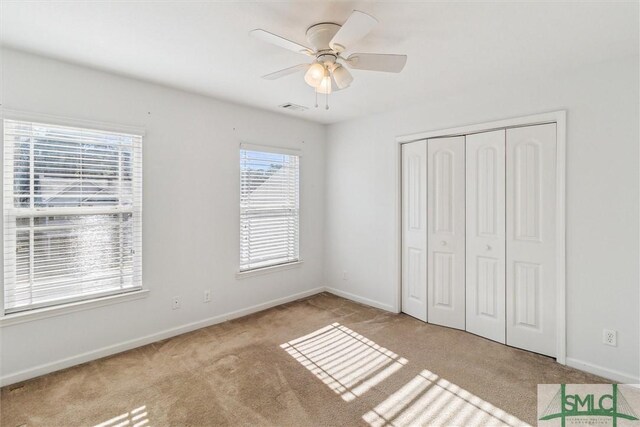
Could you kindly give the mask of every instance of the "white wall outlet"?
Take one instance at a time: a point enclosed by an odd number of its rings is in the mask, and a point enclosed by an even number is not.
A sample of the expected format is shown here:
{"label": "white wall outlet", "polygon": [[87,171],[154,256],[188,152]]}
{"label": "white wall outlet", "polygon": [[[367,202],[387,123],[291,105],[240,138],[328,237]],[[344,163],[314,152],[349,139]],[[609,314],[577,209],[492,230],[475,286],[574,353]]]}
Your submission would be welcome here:
{"label": "white wall outlet", "polygon": [[181,305],[181,301],[180,297],[176,296],[172,298],[172,309],[174,310],[179,309]]}
{"label": "white wall outlet", "polygon": [[211,291],[209,290],[205,290],[204,292],[203,299],[203,303],[207,303],[211,302]]}
{"label": "white wall outlet", "polygon": [[617,346],[617,331],[613,330],[605,329],[603,329],[603,343],[607,345],[613,346]]}
{"label": "white wall outlet", "polygon": [[345,270],[343,273],[343,280],[346,280],[344,281],[348,280],[348,274]]}

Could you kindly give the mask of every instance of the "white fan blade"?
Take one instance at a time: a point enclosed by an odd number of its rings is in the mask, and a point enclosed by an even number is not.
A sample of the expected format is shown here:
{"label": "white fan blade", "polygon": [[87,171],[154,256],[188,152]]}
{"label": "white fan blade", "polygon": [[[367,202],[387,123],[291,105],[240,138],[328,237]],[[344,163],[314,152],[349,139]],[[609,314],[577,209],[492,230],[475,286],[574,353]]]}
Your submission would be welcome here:
{"label": "white fan blade", "polygon": [[309,48],[287,39],[277,35],[261,29],[251,30],[249,34],[259,39],[272,44],[283,48],[289,50],[307,55],[313,55],[313,51]]}
{"label": "white fan blade", "polygon": [[284,69],[262,76],[262,79],[273,80],[304,70],[306,71],[312,64],[300,64],[295,66]]}
{"label": "white fan blade", "polygon": [[346,60],[346,62],[351,68],[356,69],[397,73],[403,70],[407,60],[407,55],[385,54],[353,53]]}
{"label": "white fan blade", "polygon": [[358,10],[354,10],[344,24],[331,40],[329,46],[333,49],[339,52],[345,51],[346,47],[358,41],[370,32],[371,30],[378,22],[374,17]]}

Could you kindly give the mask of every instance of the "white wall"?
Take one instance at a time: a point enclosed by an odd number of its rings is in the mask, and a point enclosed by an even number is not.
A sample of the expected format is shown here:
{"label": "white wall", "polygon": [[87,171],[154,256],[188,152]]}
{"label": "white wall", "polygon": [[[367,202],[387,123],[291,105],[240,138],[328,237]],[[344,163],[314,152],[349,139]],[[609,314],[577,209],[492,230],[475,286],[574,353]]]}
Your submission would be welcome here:
{"label": "white wall", "polygon": [[[205,324],[213,317],[276,300],[311,292],[322,285],[324,152],[325,130],[321,125],[214,100],[209,98],[9,50],[2,51],[2,103],[4,108],[147,128],[144,143],[143,285],[151,290],[148,298],[1,328],[1,376],[7,381],[15,381],[138,344],[140,338],[149,341]],[[301,149],[301,255],[305,262],[297,268],[238,280],[239,180],[239,145],[240,141]],[[171,310],[171,297],[182,296],[182,309]],[[212,289],[212,303],[202,303],[204,289]]]}
{"label": "white wall", "polygon": [[[151,291],[148,298],[0,328],[0,377],[12,382],[222,319],[225,314],[315,291],[325,285],[340,293],[392,311],[397,298],[398,258],[396,242],[398,135],[488,121],[566,108],[568,112],[567,169],[567,355],[571,364],[617,378],[640,382],[638,258],[638,160],[639,156],[638,57],[600,64],[558,75],[464,89],[457,95],[433,98],[403,110],[325,127],[168,88],[4,49],[2,56],[2,103],[5,108],[142,127],[147,130],[144,146],[144,283]],[[238,227],[237,154],[239,141],[303,148],[301,250],[305,261],[299,268],[237,280]],[[603,327],[619,330],[617,348],[601,345]],[[183,308],[171,311],[171,297],[181,295]],[[204,289],[213,290],[213,301],[206,305],[201,302]]]}
{"label": "white wall", "polygon": [[[358,297],[380,307],[392,309],[397,299],[398,269],[397,227],[398,155],[396,136],[563,109],[568,111],[567,140],[567,362],[574,366],[624,381],[640,382],[639,319],[639,165],[639,66],[638,56],[568,71],[562,75],[548,75],[522,81],[505,82],[468,89],[462,88],[451,96],[437,96],[405,109],[329,126],[326,167],[325,284],[347,295]],[[618,348],[602,345],[602,328],[618,330]]]}

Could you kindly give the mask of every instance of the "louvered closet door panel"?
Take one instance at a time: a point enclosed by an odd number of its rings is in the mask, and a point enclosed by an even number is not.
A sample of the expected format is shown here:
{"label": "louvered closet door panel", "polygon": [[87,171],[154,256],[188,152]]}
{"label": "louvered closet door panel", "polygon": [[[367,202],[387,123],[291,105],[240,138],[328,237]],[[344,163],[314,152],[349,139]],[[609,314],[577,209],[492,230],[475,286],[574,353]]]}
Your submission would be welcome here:
{"label": "louvered closet door panel", "polygon": [[427,179],[427,140],[402,145],[402,311],[423,321],[427,321]]}
{"label": "louvered closet door panel", "polygon": [[507,198],[506,282],[507,310],[507,344],[551,356],[556,356],[555,320],[556,316],[556,263],[555,256],[556,234],[556,124],[547,124],[510,129],[506,131],[507,169]]}
{"label": "louvered closet door panel", "polygon": [[429,139],[428,144],[428,262],[428,322],[465,330],[465,138],[457,137]]}
{"label": "louvered closet door panel", "polygon": [[466,289],[466,330],[498,342],[505,343],[505,129],[466,136]]}

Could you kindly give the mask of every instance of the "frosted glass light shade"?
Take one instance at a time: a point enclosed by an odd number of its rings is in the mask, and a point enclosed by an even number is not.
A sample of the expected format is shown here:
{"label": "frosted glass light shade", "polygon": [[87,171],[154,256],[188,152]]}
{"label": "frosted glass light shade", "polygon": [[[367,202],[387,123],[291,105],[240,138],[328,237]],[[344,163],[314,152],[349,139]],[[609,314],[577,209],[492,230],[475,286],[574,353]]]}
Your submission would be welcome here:
{"label": "frosted glass light shade", "polygon": [[333,76],[335,80],[336,84],[339,89],[344,89],[348,87],[352,83],[353,79],[352,75],[351,75],[347,69],[339,65],[333,70]]}
{"label": "frosted glass light shade", "polygon": [[331,94],[332,90],[332,83],[330,74],[327,72],[316,89],[318,93],[325,94]]}
{"label": "frosted glass light shade", "polygon": [[306,83],[312,87],[317,88],[321,83],[324,77],[325,73],[325,68],[321,64],[317,62],[310,66],[305,74],[304,78]]}

